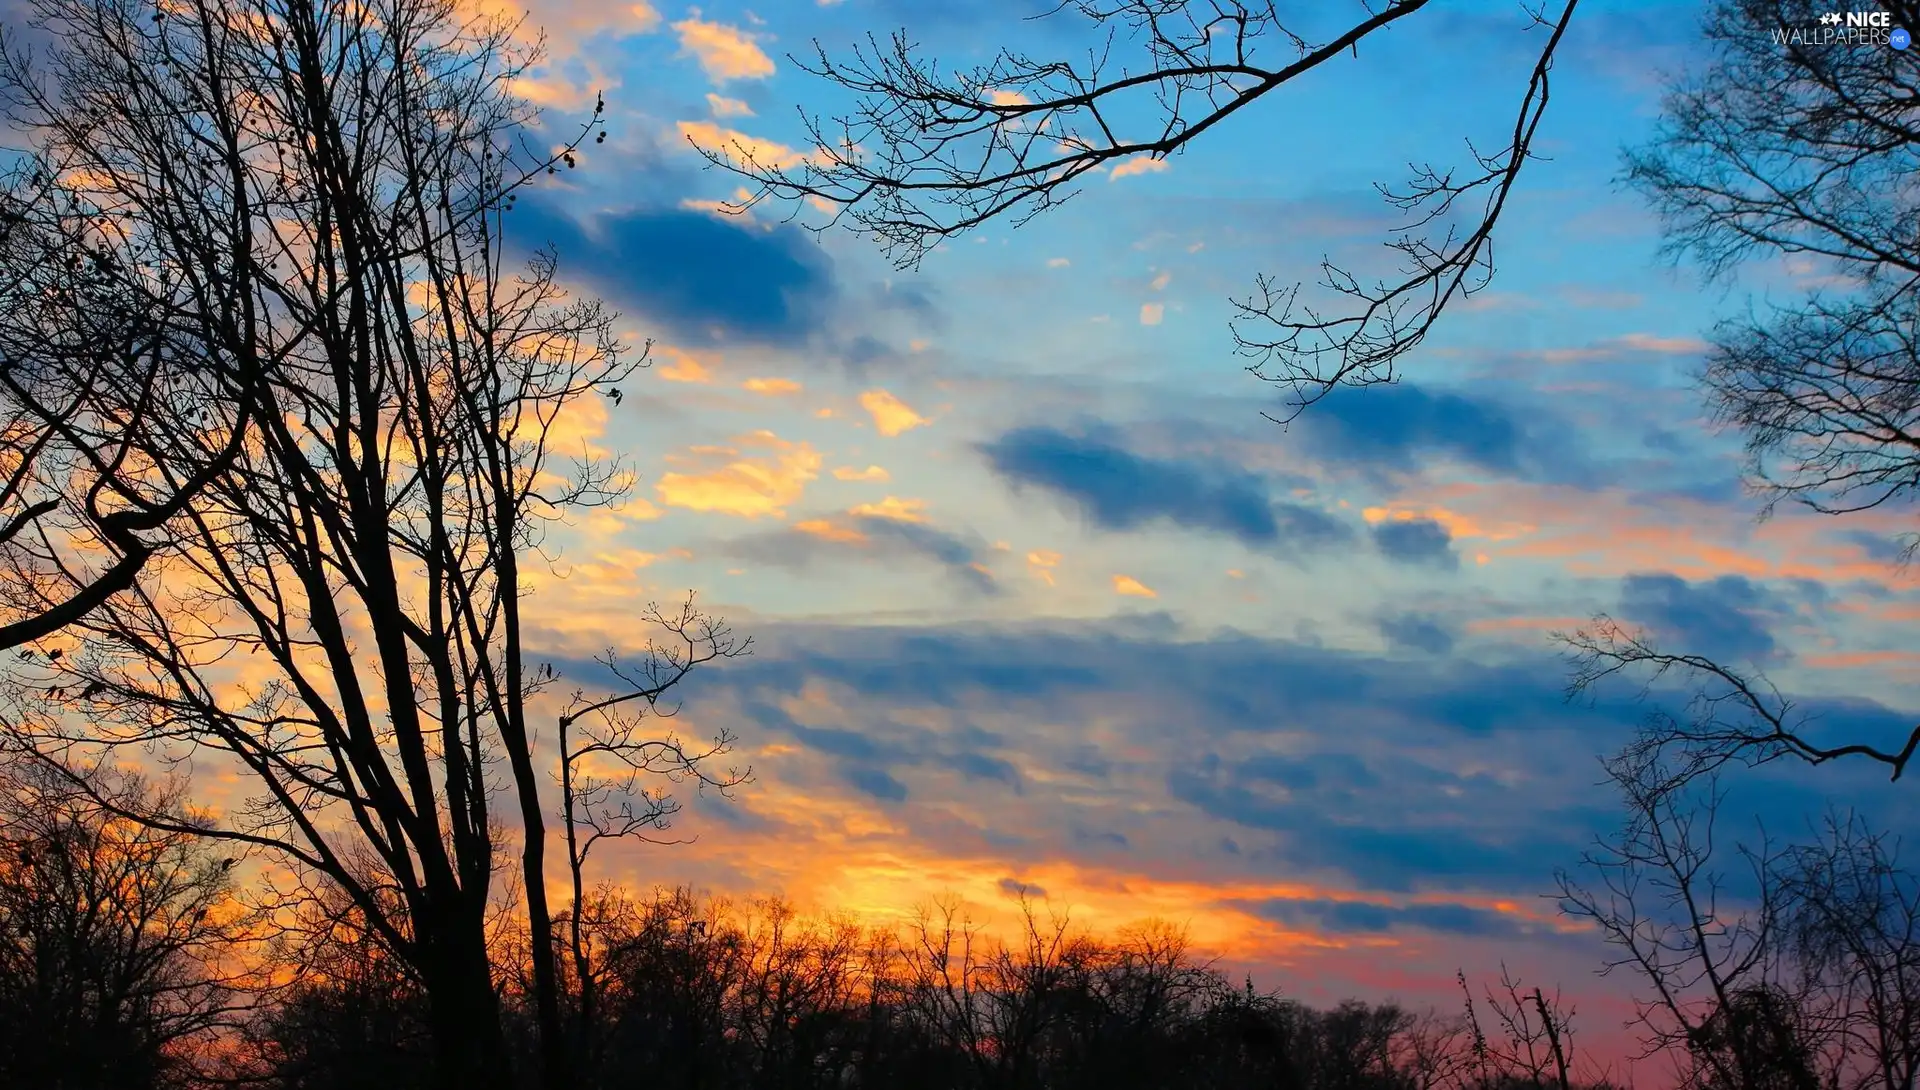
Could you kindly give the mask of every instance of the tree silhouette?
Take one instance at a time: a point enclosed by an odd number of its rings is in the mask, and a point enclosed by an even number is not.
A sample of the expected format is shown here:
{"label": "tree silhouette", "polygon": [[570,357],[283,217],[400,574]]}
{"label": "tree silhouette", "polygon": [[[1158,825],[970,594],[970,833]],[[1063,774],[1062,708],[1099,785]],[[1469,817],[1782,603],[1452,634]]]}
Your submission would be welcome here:
{"label": "tree silhouette", "polygon": [[[1703,71],[1671,87],[1656,138],[1627,157],[1627,180],[1646,196],[1666,227],[1670,254],[1695,260],[1711,276],[1726,275],[1750,261],[1782,261],[1815,281],[1795,303],[1771,305],[1720,323],[1700,378],[1718,423],[1745,438],[1748,482],[1767,500],[1763,515],[1785,500],[1834,516],[1907,504],[1920,484],[1920,241],[1920,203],[1910,183],[1920,149],[1920,126],[1912,107],[1917,59],[1908,51],[1775,42],[1771,28],[1813,26],[1825,7],[1805,0],[1721,0],[1702,23],[1712,59]],[[1574,692],[1618,674],[1670,675],[1697,685],[1697,698],[1687,714],[1651,716],[1641,744],[1670,753],[1672,772],[1681,777],[1709,773],[1730,761],[1757,762],[1783,757],[1816,764],[1839,759],[1875,761],[1898,780],[1920,747],[1920,725],[1893,738],[1831,737],[1755,669],[1715,660],[1692,649],[1663,649],[1646,635],[1602,615],[1591,627],[1561,637],[1572,651]],[[1893,26],[1920,24],[1920,5],[1889,2]]]}
{"label": "tree silhouette", "polygon": [[[626,479],[616,464],[563,461],[552,431],[572,405],[636,368],[597,301],[568,296],[546,251],[514,272],[504,227],[517,192],[577,157],[601,112],[560,149],[531,143],[538,114],[513,88],[537,55],[508,24],[449,0],[196,0],[184,6],[115,0],[37,0],[33,14],[52,44],[32,55],[12,38],[0,61],[0,96],[61,203],[105,224],[106,259],[171,288],[170,332],[200,356],[237,360],[251,399],[206,398],[204,421],[131,432],[129,465],[211,468],[204,485],[171,525],[178,533],[133,582],[15,670],[11,743],[57,770],[131,751],[240,777],[244,794],[205,835],[259,850],[342,891],[383,945],[414,972],[428,1008],[439,1078],[464,1090],[516,1083],[487,948],[486,923],[506,815],[520,825],[520,871],[544,1079],[568,1085],[552,915],[545,900],[547,825],[527,703],[550,680],[525,663],[522,559],[557,516],[617,499]],[[188,830],[165,814],[117,810],[163,829]],[[48,578],[78,590],[85,573],[61,567]]]}
{"label": "tree silhouette", "polygon": [[[75,203],[59,173],[71,164],[30,155],[0,178],[0,569],[7,577],[0,594],[0,648],[12,648],[51,636],[131,586],[142,567],[165,545],[170,526],[217,472],[230,469],[247,434],[258,362],[200,344],[189,332],[194,301],[163,273],[165,242],[127,238],[118,211]],[[184,447],[165,465],[146,456],[159,438],[210,425],[224,428],[224,439],[201,448]]]}
{"label": "tree silhouette", "polygon": [[[190,832],[163,831],[122,819],[37,765],[0,764],[0,1084],[65,1090],[145,1090],[190,1085],[217,1031],[234,1021],[243,999],[232,956],[244,933],[245,911],[231,898],[230,865]],[[94,768],[86,773],[92,792],[130,808],[177,812],[178,796],[153,790],[138,779]]]}
{"label": "tree silhouette", "polygon": [[669,827],[681,804],[664,785],[693,783],[699,791],[711,789],[723,794],[747,781],[751,770],[718,767],[717,761],[729,752],[735,737],[724,730],[704,745],[691,745],[673,732],[648,732],[649,723],[673,719],[680,707],[668,699],[692,671],[707,664],[750,654],[752,638],[738,638],[723,620],[697,610],[691,593],[677,613],[668,615],[654,602],[639,614],[641,622],[656,629],[636,665],[625,667],[616,652],[609,650],[599,660],[619,685],[614,692],[593,699],[578,691],[557,721],[562,821],[573,898],[568,914],[569,945],[588,1053],[596,1050],[598,973],[589,937],[585,868],[591,850],[602,840],[635,839],[651,842]]}
{"label": "tree silhouette", "polygon": [[[1084,62],[1033,58],[1008,50],[983,66],[943,69],[902,32],[834,60],[820,46],[807,70],[858,97],[851,112],[831,120],[805,118],[813,149],[797,162],[769,161],[744,144],[700,149],[714,162],[747,177],[760,188],[736,210],[768,200],[821,202],[860,233],[876,239],[901,268],[914,267],[937,243],[998,218],[1017,226],[1071,198],[1086,175],[1140,158],[1162,161],[1254,105],[1397,26],[1410,25],[1429,0],[1394,0],[1377,8],[1362,4],[1360,17],[1321,40],[1309,41],[1271,0],[1064,0],[1047,14],[1085,19],[1100,33]],[[1388,244],[1403,262],[1398,274],[1375,281],[1323,260],[1320,287],[1335,300],[1330,310],[1300,298],[1301,287],[1261,276],[1249,298],[1236,302],[1235,340],[1259,376],[1287,393],[1287,420],[1339,385],[1361,386],[1394,381],[1398,361],[1422,341],[1448,305],[1485,286],[1492,274],[1492,236],[1548,105],[1551,64],[1578,3],[1570,0],[1527,9],[1545,34],[1504,146],[1488,153],[1471,147],[1467,168],[1422,166],[1403,187],[1378,186],[1389,206],[1406,217]],[[1155,118],[1138,136],[1135,115]]]}

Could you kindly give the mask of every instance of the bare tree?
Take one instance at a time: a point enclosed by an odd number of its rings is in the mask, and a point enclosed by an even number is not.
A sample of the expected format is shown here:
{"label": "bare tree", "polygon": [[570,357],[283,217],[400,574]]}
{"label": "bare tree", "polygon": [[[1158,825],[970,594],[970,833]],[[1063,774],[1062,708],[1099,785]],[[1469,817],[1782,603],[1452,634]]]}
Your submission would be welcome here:
{"label": "bare tree", "polygon": [[[1573,1042],[1573,1012],[1557,993],[1550,998],[1538,986],[1528,989],[1503,966],[1498,991],[1488,986],[1482,997],[1493,1018],[1497,1035],[1488,1035],[1480,1017],[1479,1005],[1463,971],[1457,978],[1465,998],[1464,1026],[1468,1039],[1466,1054],[1453,1065],[1454,1072],[1471,1073],[1468,1083],[1482,1088],[1517,1085],[1570,1090],[1576,1051]],[[1444,1050],[1431,1050],[1440,1053],[1428,1059],[1428,1065],[1445,1071],[1446,1065],[1435,1062],[1445,1055]]]}
{"label": "bare tree", "polygon": [[[1349,53],[1357,56],[1361,42],[1413,18],[1429,0],[1362,4],[1356,18],[1322,40],[1310,40],[1283,19],[1275,0],[1063,0],[1047,14],[1084,19],[1101,33],[1084,62],[1038,59],[1008,50],[974,69],[943,69],[901,31],[884,43],[872,37],[842,62],[816,44],[817,60],[801,67],[859,96],[852,112],[831,120],[804,118],[814,150],[797,164],[766,161],[745,145],[702,149],[709,159],[753,180],[761,188],[741,209],[767,199],[823,201],[854,229],[879,241],[900,268],[913,267],[939,242],[1001,217],[1017,226],[1072,197],[1084,176],[1140,156],[1162,161],[1269,95]],[[1492,234],[1529,152],[1549,97],[1549,70],[1578,0],[1531,8],[1529,18],[1547,31],[1503,148],[1485,153],[1469,144],[1470,167],[1421,167],[1404,187],[1378,187],[1389,206],[1407,218],[1387,243],[1403,263],[1396,275],[1377,280],[1323,261],[1320,286],[1334,301],[1330,311],[1300,297],[1300,287],[1261,276],[1250,298],[1236,302],[1235,340],[1257,375],[1287,391],[1290,418],[1336,386],[1393,382],[1397,361],[1424,339],[1447,305],[1485,286],[1492,274]],[[1144,131],[1134,119],[1154,118]]]}
{"label": "bare tree", "polygon": [[1638,1002],[1637,1021],[1645,1031],[1645,1056],[1664,1054],[1681,1060],[1688,1084],[1726,1088],[1813,1090],[1815,1056],[1823,1043],[1815,1028],[1800,1020],[1801,997],[1778,940],[1784,906],[1777,889],[1776,851],[1764,840],[1758,848],[1736,847],[1750,888],[1731,892],[1724,857],[1716,859],[1716,824],[1721,793],[1710,775],[1684,781],[1644,754],[1615,759],[1606,766],[1629,811],[1622,831],[1584,859],[1584,869],[1600,882],[1596,889],[1563,872],[1559,877],[1563,909],[1574,918],[1590,921],[1617,953],[1601,974],[1624,968],[1636,975],[1649,994]]}
{"label": "bare tree", "polygon": [[[36,765],[0,765],[0,1081],[19,1086],[140,1090],[188,1084],[215,1032],[235,1021],[242,1008],[242,972],[233,964],[248,920],[230,896],[232,858],[222,859],[192,833],[162,831],[119,818]],[[179,797],[110,770],[92,769],[86,776],[96,792],[134,807],[178,811]]]}
{"label": "bare tree", "polygon": [[1920,1078],[1920,877],[1900,863],[1897,846],[1887,833],[1874,831],[1858,814],[1829,814],[1813,843],[1792,846],[1780,859],[1778,889],[1785,904],[1783,942],[1809,985],[1811,1013],[1827,1026],[1851,1086],[1910,1090]]}
{"label": "bare tree", "polygon": [[[63,165],[32,156],[0,180],[0,475],[0,561],[12,577],[0,595],[0,648],[13,648],[53,634],[131,585],[169,525],[216,473],[232,467],[252,411],[246,362],[196,344],[184,331],[177,289],[154,275],[153,247],[120,237],[116,217],[65,200],[69,187],[53,174]],[[142,457],[141,437],[190,423],[215,399],[235,405],[231,433],[201,458],[157,466]]]}
{"label": "bare tree", "polygon": [[568,916],[570,948],[588,1052],[597,1023],[597,973],[589,940],[585,869],[590,852],[602,840],[635,839],[654,843],[682,806],[665,785],[692,783],[699,789],[725,793],[749,780],[751,769],[716,768],[718,759],[730,752],[735,736],[724,730],[704,744],[691,746],[672,731],[659,735],[648,730],[648,719],[673,719],[681,705],[662,702],[693,670],[710,662],[749,655],[753,639],[737,637],[725,621],[697,610],[691,593],[676,614],[668,615],[654,602],[641,613],[640,620],[665,632],[665,638],[650,638],[639,665],[628,668],[611,649],[598,660],[620,684],[620,690],[591,699],[578,691],[557,722],[563,826],[573,898]]}
{"label": "bare tree", "polygon": [[[1825,7],[1806,0],[1721,0],[1702,23],[1713,60],[1703,71],[1670,89],[1657,138],[1627,158],[1627,180],[1645,194],[1666,225],[1670,254],[1695,259],[1710,276],[1727,275],[1749,261],[1788,261],[1816,282],[1797,303],[1771,305],[1721,323],[1699,378],[1719,424],[1745,437],[1749,483],[1765,501],[1763,516],[1784,500],[1835,516],[1912,502],[1920,476],[1920,201],[1910,182],[1920,162],[1920,122],[1914,110],[1916,75],[1912,53],[1887,48],[1837,47],[1774,31],[1813,28]],[[1691,717],[1655,717],[1647,741],[1683,752],[1680,775],[1736,760],[1863,758],[1881,764],[1898,780],[1920,746],[1920,726],[1887,739],[1821,737],[1764,676],[1690,652],[1668,653],[1603,616],[1570,637],[1576,691],[1617,672],[1674,673],[1702,687]],[[1920,24],[1920,5],[1889,2],[1893,26]]]}
{"label": "bare tree", "polygon": [[[610,312],[561,288],[550,252],[511,272],[503,224],[518,190],[575,161],[601,114],[557,145],[513,87],[535,57],[512,24],[468,15],[452,0],[38,0],[34,10],[53,43],[37,58],[12,41],[0,62],[0,90],[64,202],[115,228],[102,240],[112,262],[139,266],[179,304],[169,320],[194,353],[235,359],[255,405],[246,438],[247,401],[207,397],[191,422],[171,418],[128,439],[142,466],[212,466],[198,497],[171,521],[175,536],[134,581],[14,670],[13,744],[57,770],[128,750],[241,784],[218,826],[192,830],[272,854],[338,887],[379,940],[417,974],[429,1005],[439,1076],[449,1087],[503,1087],[513,1083],[486,941],[490,894],[507,814],[521,825],[520,866],[545,1081],[568,1083],[545,870],[546,825],[527,703],[549,681],[524,663],[522,560],[554,516],[616,499],[626,479],[615,464],[561,462],[552,431],[569,406],[639,365],[612,336]],[[164,814],[118,809],[159,829],[188,829]],[[51,583],[81,585],[85,574],[58,568]]]}

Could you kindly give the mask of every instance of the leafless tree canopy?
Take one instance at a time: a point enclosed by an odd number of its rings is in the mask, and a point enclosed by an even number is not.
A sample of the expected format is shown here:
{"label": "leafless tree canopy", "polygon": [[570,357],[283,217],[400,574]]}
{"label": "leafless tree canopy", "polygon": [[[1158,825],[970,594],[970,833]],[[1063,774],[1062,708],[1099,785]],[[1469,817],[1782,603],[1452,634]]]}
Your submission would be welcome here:
{"label": "leafless tree canopy", "polygon": [[[1920,318],[1920,205],[1911,182],[1920,163],[1920,113],[1915,112],[1918,69],[1910,51],[1775,43],[1772,28],[1813,26],[1826,7],[1806,0],[1723,0],[1704,22],[1715,59],[1702,73],[1672,88],[1657,139],[1628,156],[1628,180],[1646,195],[1669,229],[1669,247],[1717,276],[1750,261],[1780,261],[1814,283],[1803,299],[1730,320],[1720,327],[1703,378],[1718,417],[1747,438],[1753,482],[1771,502],[1789,498],[1828,512],[1858,511],[1903,498],[1920,482],[1920,356],[1916,356],[1916,318]],[[1910,2],[1890,2],[1893,26],[1915,26],[1920,9]]]}
{"label": "leafless tree canopy", "polygon": [[611,648],[599,659],[619,688],[596,698],[577,691],[557,722],[561,815],[573,896],[568,914],[568,939],[580,1014],[579,1048],[590,1060],[598,1054],[600,969],[586,881],[586,865],[593,848],[602,841],[629,839],[658,844],[682,806],[669,788],[677,784],[724,795],[748,781],[752,771],[718,765],[732,747],[736,736],[725,730],[705,742],[690,742],[662,724],[680,711],[676,690],[696,668],[751,653],[752,637],[739,638],[723,620],[698,610],[691,594],[676,612],[668,614],[655,602],[640,613],[640,620],[657,630],[636,665],[627,665]]}
{"label": "leafless tree canopy", "polygon": [[[0,563],[10,576],[0,594],[0,647],[11,648],[50,635],[126,588],[163,542],[166,529],[215,473],[232,465],[254,406],[248,388],[252,360],[195,337],[196,308],[231,304],[231,288],[218,284],[172,282],[165,270],[180,259],[180,239],[131,227],[124,213],[80,198],[73,183],[80,168],[59,159],[31,155],[0,179],[0,464]],[[210,428],[223,441],[179,443],[185,433]],[[156,464],[150,452],[161,445],[175,449],[175,460]]]}
{"label": "leafless tree canopy", "polygon": [[1627,806],[1623,828],[1587,857],[1580,873],[1560,875],[1563,906],[1572,916],[1592,923],[1615,952],[1606,969],[1636,978],[1644,1055],[1676,1059],[1682,1086],[1776,1090],[1901,1090],[1913,1084],[1920,1025],[1913,1002],[1920,964],[1920,900],[1915,874],[1900,863],[1896,844],[1853,813],[1834,813],[1798,842],[1784,842],[1762,828],[1743,841],[1720,815],[1723,793],[1712,775],[1679,776],[1650,753],[1613,760],[1607,767]]}
{"label": "leafless tree canopy", "polygon": [[[1836,516],[1911,502],[1920,470],[1920,206],[1912,182],[1920,163],[1920,70],[1911,51],[1778,42],[1774,30],[1817,26],[1825,7],[1801,0],[1721,0],[1702,23],[1712,52],[1708,66],[1670,89],[1656,138],[1627,157],[1627,180],[1647,196],[1667,228],[1669,251],[1717,276],[1763,262],[1811,281],[1801,299],[1751,310],[1718,326],[1700,378],[1717,421],[1745,438],[1748,482],[1771,510],[1784,499]],[[1572,652],[1576,693],[1617,674],[1663,677],[1697,686],[1686,713],[1652,715],[1639,746],[1669,751],[1670,766],[1681,778],[1737,761],[1864,759],[1884,765],[1897,780],[1920,748],[1920,727],[1883,738],[1832,737],[1750,665],[1718,662],[1689,648],[1660,649],[1648,635],[1605,616],[1565,639]],[[1920,9],[1911,3],[1888,3],[1894,26],[1920,23]]]}
{"label": "leafless tree canopy", "polygon": [[[1382,6],[1361,5],[1356,21],[1320,42],[1289,28],[1274,0],[1063,0],[1050,16],[1082,19],[1100,35],[1084,62],[1039,59],[1010,51],[975,69],[944,69],[903,32],[856,48],[842,61],[818,47],[808,70],[859,96],[853,112],[833,119],[805,118],[814,149],[797,162],[773,162],[746,146],[702,150],[761,186],[751,201],[809,199],[824,202],[855,229],[878,240],[901,268],[913,267],[939,242],[1000,217],[1018,225],[1070,198],[1085,175],[1139,158],[1162,160],[1303,75],[1358,51],[1363,40],[1409,21],[1429,0],[1390,0]],[[1333,311],[1300,299],[1300,287],[1262,276],[1251,298],[1236,303],[1235,341],[1256,363],[1251,369],[1289,394],[1287,419],[1334,387],[1394,381],[1397,361],[1420,343],[1448,304],[1484,286],[1492,273],[1492,234],[1548,103],[1550,66],[1578,1],[1530,12],[1545,34],[1505,143],[1492,152],[1469,148],[1471,164],[1462,169],[1424,166],[1403,187],[1379,187],[1384,199],[1407,218],[1389,243],[1403,261],[1397,275],[1377,280],[1323,262],[1321,288],[1339,300]]]}
{"label": "leafless tree canopy", "polygon": [[[206,1069],[218,1031],[237,1022],[243,1008],[245,908],[232,900],[232,862],[191,833],[162,831],[117,817],[39,766],[0,765],[0,1080],[11,1086],[111,1086],[139,1090],[184,1086]],[[123,805],[178,812],[178,793],[157,792],[136,778],[93,768],[86,773],[90,787]]]}
{"label": "leafless tree canopy", "polygon": [[[505,815],[522,827],[520,887],[531,929],[537,1017],[548,1084],[564,1085],[564,1053],[545,886],[545,822],[527,703],[552,678],[524,662],[522,558],[536,555],[551,519],[618,498],[627,476],[557,438],[569,406],[638,366],[612,335],[609,311],[560,287],[552,254],[510,263],[503,231],[516,191],[563,165],[599,126],[600,111],[557,150],[513,85],[535,56],[511,24],[465,15],[453,0],[42,0],[34,10],[52,45],[34,57],[11,38],[0,60],[0,100],[32,142],[14,202],[45,201],[88,226],[99,265],[159,304],[162,325],[89,389],[90,443],[117,417],[147,421],[117,434],[108,454],[140,480],[202,474],[190,503],[168,513],[168,537],[128,586],[14,664],[10,741],[55,771],[124,755],[172,761],[236,785],[210,835],[324,879],[419,980],[431,1006],[442,1077],[462,1088],[512,1081],[485,938]],[[31,609],[84,593],[91,576],[49,548],[19,563]],[[103,472],[85,459],[52,479],[74,501],[150,509],[102,490]],[[178,829],[163,813],[127,815]]]}
{"label": "leafless tree canopy", "polygon": [[1584,629],[1554,635],[1568,650],[1572,673],[1570,696],[1596,693],[1604,681],[1633,676],[1642,679],[1641,698],[1652,696],[1658,683],[1671,680],[1691,690],[1685,707],[1677,713],[1659,708],[1650,711],[1622,759],[1656,764],[1679,783],[1700,775],[1711,775],[1729,763],[1764,764],[1787,757],[1816,765],[1843,758],[1868,760],[1884,766],[1898,780],[1920,747],[1920,726],[1885,743],[1840,739],[1754,668],[1729,666],[1701,654],[1665,651],[1649,634],[1602,614]]}

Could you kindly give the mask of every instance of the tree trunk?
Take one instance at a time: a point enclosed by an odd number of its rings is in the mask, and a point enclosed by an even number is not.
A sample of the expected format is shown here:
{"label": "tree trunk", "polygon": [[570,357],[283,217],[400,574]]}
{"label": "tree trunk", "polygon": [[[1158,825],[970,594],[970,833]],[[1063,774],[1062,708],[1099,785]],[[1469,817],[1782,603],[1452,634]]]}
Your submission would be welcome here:
{"label": "tree trunk", "polygon": [[514,1090],[516,1083],[482,935],[472,933],[474,921],[446,918],[433,923],[422,922],[421,937],[425,948],[426,986],[439,1086],[446,1090]]}

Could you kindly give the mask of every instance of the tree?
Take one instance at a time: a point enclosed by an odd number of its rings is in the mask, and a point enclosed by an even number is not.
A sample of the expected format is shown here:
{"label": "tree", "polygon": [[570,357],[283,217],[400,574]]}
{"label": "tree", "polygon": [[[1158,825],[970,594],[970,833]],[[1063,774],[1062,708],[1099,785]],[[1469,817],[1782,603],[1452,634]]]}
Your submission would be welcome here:
{"label": "tree", "polygon": [[[416,975],[428,1006],[439,1076],[449,1087],[504,1087],[514,1082],[486,942],[486,919],[505,815],[516,819],[544,1079],[566,1085],[566,1057],[545,873],[546,823],[527,704],[551,678],[525,663],[522,559],[555,517],[617,499],[627,479],[614,463],[562,464],[554,430],[572,405],[636,368],[598,301],[567,295],[548,251],[511,273],[504,222],[519,190],[576,161],[601,112],[557,149],[513,86],[536,55],[511,23],[465,15],[455,0],[38,0],[33,9],[52,43],[36,58],[11,36],[0,59],[0,87],[38,173],[83,215],[114,226],[101,239],[110,263],[136,268],[174,304],[169,327],[198,355],[227,358],[256,381],[249,401],[207,397],[191,417],[127,437],[141,466],[212,466],[203,489],[169,524],[176,535],[133,582],[14,670],[13,745],[55,770],[135,749],[246,784],[218,826],[192,831],[265,852],[341,890],[378,940]],[[185,832],[178,820],[99,799],[126,817]]]}
{"label": "tree", "polygon": [[752,638],[739,639],[724,621],[698,611],[691,594],[676,615],[669,616],[654,602],[640,616],[669,637],[664,643],[650,640],[638,667],[626,668],[612,649],[599,660],[621,686],[618,691],[592,699],[578,691],[557,721],[562,818],[572,896],[568,919],[568,935],[587,1053],[593,1053],[596,1024],[597,973],[589,939],[585,868],[590,852],[602,840],[635,839],[652,842],[655,834],[666,830],[681,805],[666,788],[647,787],[644,781],[693,782],[700,791],[711,788],[723,794],[748,781],[750,770],[715,768],[715,762],[730,751],[734,737],[724,730],[703,746],[690,746],[673,732],[656,736],[642,731],[646,718],[671,719],[680,707],[662,702],[694,669],[712,662],[750,654]]}
{"label": "tree", "polygon": [[[265,969],[281,985],[265,989],[253,1017],[242,1026],[241,1043],[225,1081],[294,1090],[424,1090],[434,1084],[435,1058],[428,1005],[417,973],[397,957],[369,926],[365,914],[333,887],[321,886],[303,898],[276,897],[265,946]],[[388,915],[404,912],[403,906],[393,906]]]}
{"label": "tree", "polygon": [[[0,475],[0,561],[10,577],[1,599],[0,650],[51,636],[128,587],[159,545],[150,538],[171,523],[216,473],[232,467],[253,410],[246,361],[197,345],[177,324],[182,307],[171,286],[154,278],[146,245],[111,246],[118,224],[62,199],[68,189],[53,175],[66,164],[32,159],[0,182]],[[190,424],[211,400],[236,406],[229,435],[197,459],[157,466],[143,459],[140,437]]]}
{"label": "tree", "polygon": [[1651,995],[1639,1001],[1636,1019],[1645,1031],[1646,1056],[1666,1052],[1687,1061],[1686,1082],[1724,1088],[1774,1086],[1776,1052],[1755,1046],[1772,1043],[1772,1030],[1790,1025],[1791,1018],[1761,1016],[1782,1015],[1780,962],[1776,931],[1781,905],[1768,884],[1773,877],[1769,849],[1740,850],[1755,887],[1745,898],[1729,892],[1724,859],[1715,860],[1715,826],[1721,794],[1708,779],[1676,785],[1670,771],[1649,760],[1623,757],[1608,762],[1607,771],[1626,804],[1627,818],[1620,832],[1583,859],[1583,869],[1601,882],[1596,890],[1563,871],[1558,877],[1564,912],[1590,922],[1617,952],[1601,974],[1624,968],[1638,976]]}
{"label": "tree", "polygon": [[[241,1007],[240,979],[222,970],[244,933],[246,914],[230,897],[231,859],[221,859],[191,833],[160,830],[118,818],[40,767],[0,765],[0,1083],[60,1090],[147,1090],[186,1085],[214,1031],[231,1023]],[[139,779],[95,768],[85,774],[94,791],[127,807],[177,812],[178,795],[155,791]]]}
{"label": "tree", "polygon": [[1716,825],[1721,795],[1710,776],[1679,777],[1641,754],[1638,759],[1618,758],[1607,765],[1629,808],[1624,829],[1585,860],[1598,888],[1562,873],[1563,906],[1572,916],[1592,922],[1619,954],[1604,971],[1627,968],[1646,989],[1638,1011],[1649,1055],[1664,1052],[1682,1061],[1687,1084],[1718,1090],[1906,1090],[1913,1085],[1920,1020],[1915,1018],[1920,972],[1920,882],[1899,861],[1887,837],[1873,832],[1855,815],[1831,815],[1806,841],[1782,845],[1763,833],[1753,846],[1734,844],[1742,879],[1730,880]]}
{"label": "tree", "polygon": [[[1776,40],[1771,29],[1814,27],[1825,7],[1806,0],[1720,0],[1702,24],[1713,58],[1704,71],[1671,87],[1656,138],[1627,156],[1626,177],[1663,219],[1672,256],[1694,259],[1713,278],[1753,261],[1792,260],[1821,280],[1797,302],[1767,307],[1720,323],[1699,378],[1718,422],[1746,439],[1748,483],[1766,500],[1763,516],[1784,500],[1837,516],[1911,503],[1920,475],[1920,202],[1910,182],[1920,147],[1920,122],[1912,108],[1917,59],[1909,51]],[[1920,726],[1892,739],[1826,737],[1758,672],[1686,651],[1662,650],[1645,636],[1601,616],[1592,627],[1563,637],[1573,652],[1575,692],[1620,672],[1674,674],[1701,687],[1692,715],[1654,717],[1644,742],[1682,754],[1676,774],[1703,773],[1729,761],[1864,759],[1881,764],[1898,780],[1920,747]],[[1893,26],[1920,24],[1920,4],[1889,2]]]}
{"label": "tree", "polygon": [[[769,199],[822,201],[856,230],[879,241],[900,268],[914,267],[937,243],[998,218],[1018,225],[1070,198],[1085,175],[1139,156],[1161,161],[1254,104],[1416,15],[1429,0],[1391,0],[1316,42],[1289,26],[1272,0],[1064,0],[1048,13],[1077,15],[1104,33],[1083,64],[1003,52],[987,65],[944,71],[901,32],[836,61],[816,44],[817,62],[802,67],[859,97],[851,113],[831,120],[804,118],[815,150],[796,164],[763,160],[744,144],[702,150],[711,161],[745,176],[760,187],[737,211]],[[1397,275],[1376,281],[1323,260],[1321,285],[1336,308],[1327,312],[1293,286],[1261,276],[1251,297],[1236,303],[1235,340],[1256,375],[1286,391],[1291,417],[1338,386],[1394,382],[1397,362],[1422,341],[1449,304],[1484,287],[1492,275],[1492,234],[1532,145],[1547,104],[1551,64],[1578,2],[1568,0],[1531,9],[1530,18],[1547,30],[1504,148],[1486,154],[1468,145],[1473,164],[1465,169],[1425,166],[1402,188],[1378,187],[1389,206],[1408,217],[1388,244],[1404,262]],[[1155,117],[1143,131],[1135,117]]]}
{"label": "tree", "polygon": [[1465,1026],[1470,1044],[1460,1065],[1472,1072],[1472,1081],[1482,1087],[1518,1086],[1570,1088],[1576,1050],[1573,1041],[1573,1010],[1566,1006],[1559,995],[1550,998],[1537,986],[1528,991],[1503,967],[1499,992],[1487,987],[1483,996],[1499,1034],[1490,1038],[1483,1026],[1475,997],[1463,972],[1458,977],[1465,999]]}
{"label": "tree", "polygon": [[1850,1056],[1848,1066],[1853,1085],[1905,1090],[1920,1080],[1920,877],[1900,862],[1896,842],[1854,814],[1829,814],[1813,842],[1791,847],[1781,857],[1779,889],[1784,902],[1783,941],[1816,999],[1811,1012]]}

